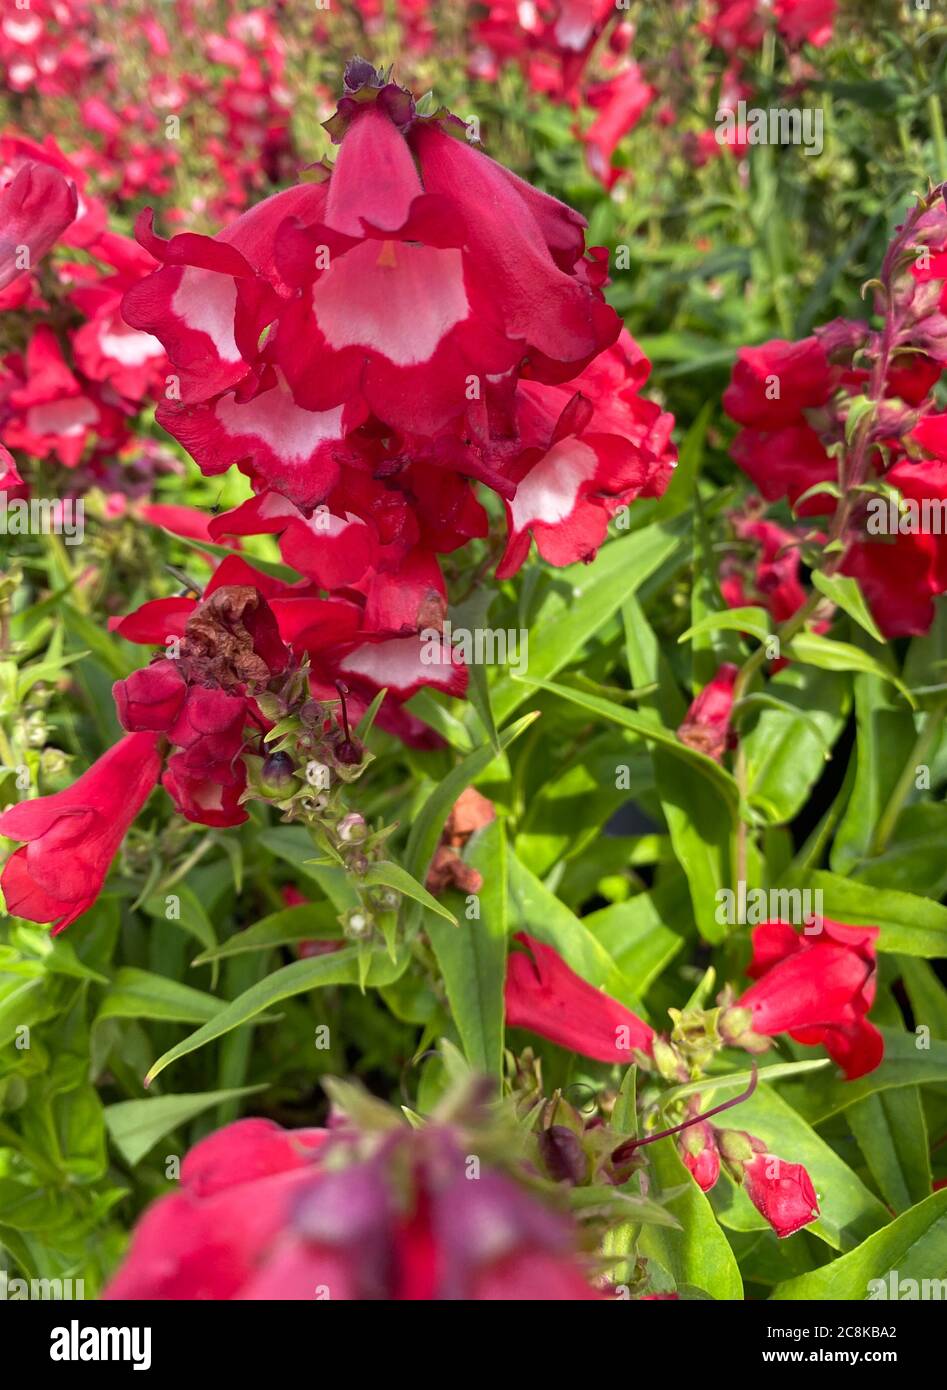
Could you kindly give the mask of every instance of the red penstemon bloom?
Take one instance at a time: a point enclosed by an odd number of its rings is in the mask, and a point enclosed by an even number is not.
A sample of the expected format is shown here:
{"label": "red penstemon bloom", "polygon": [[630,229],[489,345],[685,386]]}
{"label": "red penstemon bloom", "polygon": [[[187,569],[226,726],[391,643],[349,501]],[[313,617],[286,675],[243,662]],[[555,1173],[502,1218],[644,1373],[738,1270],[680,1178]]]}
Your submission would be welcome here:
{"label": "red penstemon bloom", "polygon": [[747,972],[755,982],[721,1018],[721,1031],[728,1039],[755,1050],[761,1041],[785,1032],[804,1045],[823,1045],[850,1081],[875,1069],[881,1062],[884,1049],[882,1036],[866,1016],[874,1000],[876,981],[875,944],[879,928],[848,926],[824,918],[816,931],[800,932],[784,922],[766,922],[753,929],[753,958]]}
{"label": "red penstemon bloom", "polygon": [[673,417],[639,394],[650,372],[650,363],[627,331],[572,382],[552,386],[530,381],[521,382],[516,395],[517,452],[504,471],[515,484],[515,495],[505,503],[509,534],[506,550],[496,570],[501,579],[517,572],[528,554],[531,537],[545,560],[558,566],[593,558],[605,538],[609,518],[638,496],[661,496],[678,457],[670,439]]}
{"label": "red penstemon bloom", "polygon": [[345,94],[329,129],[341,148],[326,181],[301,185],[262,203],[215,239],[183,236],[163,244],[142,221],[138,236],[165,267],[126,296],[125,318],[159,337],[182,376],[182,412],[163,405],[160,418],[175,432],[193,433],[189,420],[213,422],[235,442],[255,433],[284,466],[332,456],[327,444],[371,414],[402,432],[432,434],[467,417],[482,428],[487,401],[526,357],[531,375],[553,381],[572,377],[617,336],[621,324],[583,274],[583,221],[563,205],[527,185],[468,144],[455,118],[419,117],[409,92],[383,81],[367,64],[355,61],[346,68]]}
{"label": "red penstemon bloom", "polygon": [[76,190],[59,171],[45,164],[26,162],[21,165],[12,180],[0,190],[0,292],[25,271],[33,269],[75,218],[78,205]]}
{"label": "red penstemon bloom", "polygon": [[767,1151],[763,1141],[742,1131],[716,1130],[716,1143],[724,1163],[733,1178],[744,1187],[750,1199],[780,1238],[786,1238],[818,1218],[820,1211],[817,1195],[808,1172],[803,1165],[786,1161]]}
{"label": "red penstemon bloom", "polygon": [[50,796],[25,801],[0,814],[0,835],[27,842],[8,859],[0,879],[8,911],[32,921],[54,923],[54,932],[61,932],[91,907],[100,892],[111,863],[126,832],[157,783],[162,763],[156,750],[157,734],[141,732],[127,735],[87,770],[70,788]]}
{"label": "red penstemon bloom", "polygon": [[[873,511],[880,501],[865,491],[883,481],[923,516],[924,507],[939,509],[947,494],[947,452],[932,393],[947,361],[947,290],[947,215],[940,201],[914,213],[898,231],[882,267],[885,289],[879,300],[887,325],[879,335],[865,323],[836,320],[796,344],[778,340],[740,352],[723,406],[743,427],[733,442],[732,455],[769,502],[786,497],[802,515],[832,515],[832,540],[842,543],[833,563],[840,573],[858,580],[879,627],[886,636],[923,635],[934,619],[933,597],[947,591],[947,546],[939,526],[877,524]],[[859,399],[871,403],[870,432],[848,439],[849,413]],[[845,441],[847,463],[840,475],[838,451]],[[833,484],[833,492],[819,491],[821,483]]]}
{"label": "red penstemon bloom", "polygon": [[764,1141],[743,1131],[727,1130],[711,1124],[696,1113],[698,1098],[694,1098],[692,1122],[680,1134],[676,1142],[681,1158],[702,1191],[708,1192],[717,1184],[722,1164],[734,1181],[744,1187],[750,1199],[780,1238],[788,1237],[817,1218],[820,1210],[816,1194],[807,1170],[802,1164],[788,1162],[769,1152]]}
{"label": "red penstemon bloom", "polygon": [[107,1290],[106,1298],[173,1299],[309,1300],[321,1296],[337,1300],[364,1299],[585,1300],[604,1296],[592,1288],[575,1254],[575,1233],[569,1221],[541,1204],[506,1173],[486,1169],[474,1182],[467,1179],[465,1150],[450,1130],[400,1131],[372,1143],[346,1129],[285,1131],[266,1120],[243,1120],[203,1140],[185,1159],[180,1191],[157,1201],[140,1222],[125,1262]]}
{"label": "red penstemon bloom", "polygon": [[554,949],[521,931],[513,938],[527,950],[511,952],[508,960],[505,993],[506,1020],[510,1026],[524,1028],[587,1057],[610,1063],[632,1061],[636,1052],[650,1055],[654,1036],[652,1029],[630,1010],[577,975]]}
{"label": "red penstemon bloom", "polygon": [[691,704],[677,732],[681,741],[720,763],[731,739],[731,719],[738,668],[731,663],[724,663]]}

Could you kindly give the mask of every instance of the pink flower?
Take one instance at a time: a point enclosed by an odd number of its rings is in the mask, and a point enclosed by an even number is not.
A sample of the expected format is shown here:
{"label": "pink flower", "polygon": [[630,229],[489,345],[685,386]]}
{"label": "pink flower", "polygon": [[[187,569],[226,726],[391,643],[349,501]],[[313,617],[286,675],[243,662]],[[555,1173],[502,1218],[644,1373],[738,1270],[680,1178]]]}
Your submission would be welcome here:
{"label": "pink flower", "polygon": [[206,468],[220,469],[253,453],[255,471],[278,487],[305,472],[319,480],[306,488],[307,501],[317,502],[334,483],[336,442],[371,415],[401,433],[431,435],[450,426],[458,436],[486,429],[488,401],[508,395],[523,364],[537,380],[556,381],[572,377],[617,336],[621,324],[585,274],[583,220],[556,200],[527,185],[467,143],[455,118],[418,116],[411,96],[359,60],[348,65],[344,97],[329,129],[341,148],[331,175],[267,199],[214,239],[186,234],[161,243],[142,220],[137,235],[163,266],[125,296],[126,321],[161,338],[181,382],[181,404],[163,403],[158,416]]}
{"label": "pink flower", "polygon": [[677,1139],[677,1147],[683,1163],[689,1170],[702,1191],[706,1192],[712,1189],[718,1180],[720,1169],[720,1158],[716,1143],[714,1126],[705,1121],[694,1125],[683,1131]]}
{"label": "pink flower", "polygon": [[591,84],[586,93],[587,102],[598,113],[593,123],[582,135],[589,169],[606,188],[611,188],[619,177],[619,171],[613,168],[612,161],[615,150],[621,140],[637,125],[645,111],[657,94],[657,89],[645,80],[638,65],[631,62],[627,67],[601,83]]}
{"label": "pink flower", "polygon": [[75,218],[78,204],[76,190],[58,171],[45,164],[23,163],[13,179],[0,192],[0,291],[25,271],[32,270]]}
{"label": "pink flower", "polygon": [[96,387],[81,380],[67,365],[53,329],[47,324],[41,324],[33,331],[24,360],[14,354],[3,360],[9,374],[5,380],[0,380],[0,395],[5,401],[8,416],[2,427],[3,440],[8,447],[20,448],[39,458],[47,458],[53,453],[65,467],[75,468],[92,440],[102,438],[119,444],[127,434],[124,420],[114,406],[106,402]]}

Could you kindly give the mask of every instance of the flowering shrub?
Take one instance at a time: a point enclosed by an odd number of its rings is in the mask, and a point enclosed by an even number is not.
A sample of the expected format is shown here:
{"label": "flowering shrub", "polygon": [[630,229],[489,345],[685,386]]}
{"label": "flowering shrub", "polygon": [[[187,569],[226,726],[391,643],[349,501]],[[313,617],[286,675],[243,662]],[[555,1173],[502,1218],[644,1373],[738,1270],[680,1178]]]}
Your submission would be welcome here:
{"label": "flowering shrub", "polygon": [[885,23],[835,0],[439,4],[432,0],[96,7],[34,0],[0,18],[0,545],[0,1256],[20,1279],[82,1279],[87,1296],[116,1300],[858,1300],[888,1277],[945,1278],[947,699],[947,159],[935,18],[920,5]]}

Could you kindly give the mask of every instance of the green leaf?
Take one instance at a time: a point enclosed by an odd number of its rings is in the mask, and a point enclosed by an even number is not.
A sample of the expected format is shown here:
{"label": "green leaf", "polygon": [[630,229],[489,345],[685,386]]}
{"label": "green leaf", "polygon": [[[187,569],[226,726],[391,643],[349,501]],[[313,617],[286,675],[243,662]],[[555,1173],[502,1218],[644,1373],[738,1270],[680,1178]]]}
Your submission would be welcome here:
{"label": "green leaf", "polygon": [[473,1069],[498,1079],[501,1073],[504,1041],[504,989],[509,921],[507,848],[504,824],[499,817],[473,836],[465,855],[466,862],[483,874],[483,886],[478,896],[480,917],[470,921],[461,913],[459,925],[449,926],[436,919],[428,919],[426,930],[440,967],[451,1010],[467,1059]]}
{"label": "green leaf", "polygon": [[266,1089],[265,1084],[226,1090],[210,1091],[197,1094],[178,1094],[115,1103],[105,1108],[104,1117],[110,1137],[127,1163],[134,1166],[150,1151],[159,1140],[216,1104],[234,1099]]}
{"label": "green leaf", "polygon": [[430,689],[424,688],[416,693],[406,704],[405,708],[430,726],[443,737],[446,743],[456,751],[465,755],[471,752],[473,744],[469,731],[460,719],[450,712],[441,701]]}
{"label": "green leaf", "polygon": [[[753,1076],[752,1068],[718,1075],[714,1075],[672,1087],[665,1091],[661,1097],[662,1109],[666,1111],[669,1105],[694,1095],[706,1096],[746,1089]],[[830,1065],[829,1059],[821,1058],[809,1061],[778,1063],[757,1069],[758,1085],[784,1079],[791,1079],[807,1073],[825,1068]]]}
{"label": "green leaf", "polygon": [[947,1042],[929,1040],[930,1047],[918,1047],[918,1036],[897,1029],[881,1028],[886,1053],[879,1066],[864,1076],[846,1082],[828,1073],[807,1080],[804,1084],[784,1087],[784,1097],[812,1124],[820,1124],[836,1113],[872,1094],[890,1089],[947,1082]]}
{"label": "green leaf", "polygon": [[559,684],[522,677],[523,684],[540,688],[567,700],[640,736],[648,741],[659,745],[700,773],[720,794],[731,814],[735,815],[739,802],[739,794],[733,777],[713,760],[684,743],[671,731],[652,722],[639,713],[630,711],[614,703]]}
{"label": "green leaf", "polygon": [[[165,1053],[153,1064],[146,1078],[147,1085],[172,1062],[255,1018],[271,1005],[298,994],[327,985],[357,985],[359,981],[358,947],[350,946],[331,953],[294,962],[268,976],[219,1010],[209,1022]],[[409,959],[407,952],[393,962],[385,949],[376,948],[371,953],[366,982],[373,987],[393,983],[406,969]]]}
{"label": "green leaf", "polygon": [[295,872],[314,882],[341,914],[358,905],[357,894],[346,870],[333,865],[323,865],[312,861],[313,839],[304,827],[296,825],[282,825],[257,832],[255,838],[257,843],[270,852],[290,864]]}
{"label": "green leaf", "polygon": [[655,523],[670,520],[688,510],[693,501],[693,496],[702,463],[707,432],[715,410],[715,401],[706,400],[681,443],[678,453],[678,461],[666,490],[655,506],[650,518]]}
{"label": "green leaf", "polygon": [[218,543],[200,540],[175,534],[176,542],[206,555],[222,559],[234,556],[239,558],[262,573],[290,584],[298,583],[300,579],[298,572],[286,565],[279,562],[264,560],[255,555],[250,556]]}
{"label": "green leaf", "polygon": [[133,967],[122,967],[117,972],[110,988],[103,999],[96,1017],[97,1022],[110,1018],[139,1018],[187,1023],[204,1022],[214,1017],[220,1007],[220,1001],[213,996],[164,976]]}
{"label": "green leaf", "polygon": [[766,694],[777,697],[785,708],[763,709],[741,736],[747,772],[747,801],[770,824],[786,824],[800,812],[826,767],[826,750],[832,747],[845,727],[850,701],[848,680],[840,674],[822,673],[800,666],[791,666],[778,672],[766,685]]}
{"label": "green leaf", "polygon": [[304,940],[334,940],[342,937],[338,915],[333,905],[327,902],[315,902],[293,906],[271,914],[248,927],[235,933],[222,943],[196,957],[191,964],[196,967],[216,960],[255,951],[295,945]]}
{"label": "green leaf", "polygon": [[399,865],[389,861],[379,861],[371,864],[367,871],[361,877],[361,881],[367,886],[378,886],[390,888],[420,904],[429,911],[443,918],[456,927],[457,921],[454,915],[450,912],[419,883]]}
{"label": "green leaf", "polygon": [[750,634],[762,642],[772,635],[772,625],[767,611],[761,607],[747,606],[733,608],[710,614],[686,630],[677,640],[681,643],[701,634],[721,630],[727,630]]}
{"label": "green leaf", "polygon": [[590,983],[632,1008],[637,1006],[638,1002],[628,982],[612,957],[588,928],[584,921],[578,917],[520,862],[515,854],[510,854],[509,879],[513,911],[513,925],[516,930],[524,930],[541,942],[556,949],[570,967]]}
{"label": "green leaf", "polygon": [[[496,752],[500,751],[495,720],[491,703],[491,696],[486,665],[477,659],[468,663],[468,700],[488,739]],[[487,627],[489,611],[495,595],[485,587],[475,591],[471,598],[451,611],[451,620],[455,630],[460,627],[474,633]]]}
{"label": "green leaf", "polygon": [[929,1142],[927,1128],[917,1086],[876,1092],[849,1106],[845,1112],[845,1118],[864,1156],[869,1169],[885,1201],[899,1213],[924,1200],[932,1191],[932,1175],[928,1152]]}
{"label": "green leaf", "polygon": [[[562,669],[619,609],[623,603],[680,548],[682,524],[677,521],[656,524],[608,542],[590,564],[576,564],[556,573],[556,583],[571,595],[554,622],[543,622],[536,632],[530,632],[529,669],[537,684],[541,684]],[[501,725],[528,696],[524,684],[507,674],[494,686],[492,703],[495,719]]]}
{"label": "green leaf", "polygon": [[[698,754],[701,777],[694,777],[691,764],[678,755],[685,746],[665,727],[666,721],[678,725],[684,716],[684,703],[658,642],[637,599],[631,598],[622,608],[628,670],[634,686],[653,682],[656,691],[642,700],[637,716],[652,732],[662,735],[661,741],[650,746],[655,782],[677,862],[685,876],[697,929],[706,940],[719,941],[728,933],[725,925],[717,921],[718,892],[729,884],[731,834],[736,828],[734,799],[739,800],[735,781],[713,761]],[[708,772],[708,767],[724,776],[722,784]]]}
{"label": "green leaf", "polygon": [[888,698],[890,687],[875,676],[859,675],[855,678],[855,700],[857,737],[855,749],[855,774],[850,797],[837,829],[830,858],[831,870],[844,875],[870,856],[878,822],[898,782],[915,742],[916,734],[913,715],[903,705]]}
{"label": "green leaf", "polygon": [[[208,952],[216,946],[216,935],[212,924],[202,903],[196,893],[185,883],[180,881],[171,885],[167,892],[150,896],[142,905],[144,911],[154,919],[171,922],[193,935]],[[168,916],[169,909],[177,912],[177,916]]]}
{"label": "green leaf", "polygon": [[897,965],[910,1002],[916,1026],[923,1025],[929,1028],[933,1037],[947,1041],[947,990],[937,977],[933,967],[922,961],[906,956],[898,959]]}
{"label": "green leaf", "polygon": [[910,893],[868,885],[827,872],[817,870],[806,879],[806,886],[822,893],[822,913],[831,919],[852,925],[877,925],[881,929],[876,947],[880,952],[926,957],[941,957],[947,955],[947,907]]}
{"label": "green leaf", "polygon": [[628,982],[629,987],[640,999],[684,946],[683,938],[665,925],[651,894],[643,893],[585,916],[581,921],[610,954]]}
{"label": "green leaf", "polygon": [[742,1281],[735,1257],[706,1197],[691,1177],[678,1155],[673,1139],[664,1139],[648,1147],[649,1171],[658,1193],[677,1188],[684,1189],[666,1203],[666,1209],[680,1222],[680,1229],[675,1231],[653,1226],[644,1227],[639,1238],[639,1253],[656,1260],[671,1274],[677,1285],[692,1285],[717,1300],[742,1300],[744,1296]]}
{"label": "green leaf", "polygon": [[852,618],[877,642],[884,643],[884,639],[867,605],[856,580],[852,577],[839,574],[828,575],[820,569],[812,570],[811,578],[815,587]]}
{"label": "green leaf", "polygon": [[835,671],[854,671],[874,675],[894,685],[902,694],[912,708],[917,708],[917,703],[907,685],[879,661],[852,644],[838,641],[810,632],[801,632],[783,650],[783,656],[824,670]]}
{"label": "green leaf", "polygon": [[892,1271],[898,1279],[928,1280],[943,1276],[947,1246],[947,1189],[934,1194],[868,1238],[855,1249],[821,1268],[779,1284],[772,1294],[773,1299],[862,1301],[880,1295],[880,1290],[870,1288],[870,1280],[881,1280],[887,1285]]}

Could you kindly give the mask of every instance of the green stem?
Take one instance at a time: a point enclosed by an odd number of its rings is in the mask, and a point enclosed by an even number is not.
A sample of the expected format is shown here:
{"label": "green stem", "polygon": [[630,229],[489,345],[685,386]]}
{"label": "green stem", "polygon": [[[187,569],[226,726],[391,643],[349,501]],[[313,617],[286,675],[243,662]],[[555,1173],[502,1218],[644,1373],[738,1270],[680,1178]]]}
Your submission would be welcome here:
{"label": "green stem", "polygon": [[947,180],[947,137],[945,131],[943,113],[939,96],[935,91],[928,95],[927,104],[933,141],[936,154],[936,164],[939,181]]}

